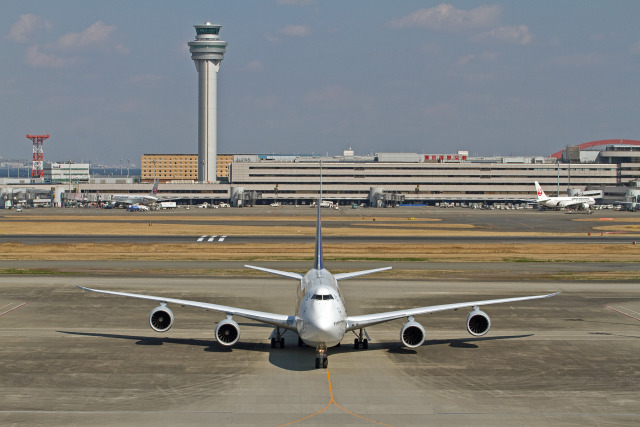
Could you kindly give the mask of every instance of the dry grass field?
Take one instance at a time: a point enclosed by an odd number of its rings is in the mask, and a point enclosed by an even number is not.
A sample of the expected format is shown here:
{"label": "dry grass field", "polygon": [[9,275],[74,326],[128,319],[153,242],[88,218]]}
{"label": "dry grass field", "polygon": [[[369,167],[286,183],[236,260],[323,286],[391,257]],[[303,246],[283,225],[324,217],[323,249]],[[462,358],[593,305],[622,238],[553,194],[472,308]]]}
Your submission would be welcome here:
{"label": "dry grass field", "polygon": [[[469,224],[443,223],[435,218],[387,218],[376,220],[369,217],[325,217],[323,232],[325,236],[347,237],[342,244],[324,244],[324,253],[326,261],[421,262],[443,263],[441,269],[430,272],[430,277],[446,277],[450,272],[446,263],[540,263],[580,263],[596,261],[600,263],[634,263],[640,261],[640,245],[595,243],[574,244],[554,243],[411,243],[393,244],[352,242],[347,238],[372,235],[401,237],[406,236],[513,236],[576,235],[569,233],[549,233],[529,231],[506,232],[482,229]],[[126,216],[38,215],[3,217],[0,223],[0,232],[3,236],[20,235],[91,235],[110,236],[123,235],[146,236],[196,236],[204,233],[213,234],[269,236],[284,235],[314,236],[315,231],[315,216],[226,216],[206,217],[170,215],[158,217]],[[6,239],[0,246],[0,260],[95,261],[133,260],[148,261],[298,261],[312,260],[313,243],[279,243],[241,244],[228,242],[223,245],[152,243],[56,243],[32,245]],[[592,229],[595,234],[624,232],[631,235],[637,232],[640,238],[640,224],[634,219],[613,224],[593,223]],[[638,279],[640,272],[589,272],[588,279],[617,280]],[[407,270],[382,273],[390,278],[399,275],[403,277],[421,276],[423,272]],[[560,272],[550,275],[556,278],[568,278]],[[189,274],[208,274],[210,270],[194,271]],[[495,278],[508,273],[493,272]],[[234,271],[218,272],[220,274],[234,274]]]}

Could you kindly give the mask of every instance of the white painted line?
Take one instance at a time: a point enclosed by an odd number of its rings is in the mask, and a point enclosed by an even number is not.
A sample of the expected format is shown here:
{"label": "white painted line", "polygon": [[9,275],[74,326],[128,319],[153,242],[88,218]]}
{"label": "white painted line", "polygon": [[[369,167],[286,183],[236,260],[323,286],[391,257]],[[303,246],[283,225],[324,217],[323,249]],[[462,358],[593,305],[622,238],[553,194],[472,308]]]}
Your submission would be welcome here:
{"label": "white painted line", "polygon": [[219,242],[223,242],[227,236],[225,235],[223,236],[221,236],[219,240]]}
{"label": "white painted line", "polygon": [[198,240],[197,238],[197,242],[202,242],[207,236],[205,235],[203,236],[201,236]]}
{"label": "white painted line", "polygon": [[13,308],[8,310],[1,313],[0,312],[0,316],[2,316],[17,309],[22,307],[28,303],[29,302],[25,302]]}
{"label": "white painted line", "polygon": [[217,236],[218,235],[215,235],[211,236],[208,240],[208,242],[210,242],[214,241]]}
{"label": "white painted line", "polygon": [[[636,320],[640,321],[640,318],[629,314],[623,311],[617,309],[610,306],[606,306],[605,304],[605,308],[609,309],[625,316]],[[635,311],[626,308],[622,306],[617,306],[620,308],[624,310],[627,310],[633,312]]]}

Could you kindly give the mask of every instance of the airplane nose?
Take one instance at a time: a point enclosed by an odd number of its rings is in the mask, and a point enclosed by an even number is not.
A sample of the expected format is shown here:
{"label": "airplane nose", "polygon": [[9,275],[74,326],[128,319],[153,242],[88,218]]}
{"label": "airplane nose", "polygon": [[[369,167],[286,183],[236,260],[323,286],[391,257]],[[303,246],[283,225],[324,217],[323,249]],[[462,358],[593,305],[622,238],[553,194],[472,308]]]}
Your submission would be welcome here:
{"label": "airplane nose", "polygon": [[314,327],[321,333],[326,334],[331,332],[333,328],[333,322],[331,322],[329,318],[325,317],[320,317],[314,323]]}

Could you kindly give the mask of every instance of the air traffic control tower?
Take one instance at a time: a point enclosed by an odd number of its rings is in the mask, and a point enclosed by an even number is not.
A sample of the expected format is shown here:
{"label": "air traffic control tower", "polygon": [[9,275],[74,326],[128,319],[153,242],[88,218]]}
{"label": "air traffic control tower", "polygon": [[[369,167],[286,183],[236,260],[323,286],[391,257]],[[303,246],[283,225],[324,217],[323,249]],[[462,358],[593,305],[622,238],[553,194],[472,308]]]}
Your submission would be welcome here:
{"label": "air traffic control tower", "polygon": [[217,136],[217,74],[228,43],[219,39],[220,25],[212,25],[209,21],[202,25],[195,25],[196,33],[196,40],[188,43],[190,51],[198,73],[198,182],[216,182]]}

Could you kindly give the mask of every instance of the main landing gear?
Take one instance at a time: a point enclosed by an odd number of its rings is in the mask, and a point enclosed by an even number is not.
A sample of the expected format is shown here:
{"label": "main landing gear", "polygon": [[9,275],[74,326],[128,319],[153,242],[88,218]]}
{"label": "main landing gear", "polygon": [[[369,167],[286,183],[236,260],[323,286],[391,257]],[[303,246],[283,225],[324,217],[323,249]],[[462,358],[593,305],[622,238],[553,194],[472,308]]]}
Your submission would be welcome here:
{"label": "main landing gear", "polygon": [[[368,349],[369,337],[365,329],[361,328],[359,331],[359,334],[357,334],[357,338],[354,339],[354,349],[359,349],[360,347],[363,349]],[[365,335],[368,338],[364,338]],[[354,333],[355,335],[355,330]]]}
{"label": "main landing gear", "polygon": [[280,332],[279,326],[272,332],[271,337],[271,348],[276,348],[277,344],[281,348],[285,348],[285,340],[282,335]]}
{"label": "main landing gear", "polygon": [[316,349],[316,354],[315,365],[316,369],[321,368],[321,367],[326,369],[328,366],[328,359],[326,353],[326,345],[320,344]]}

